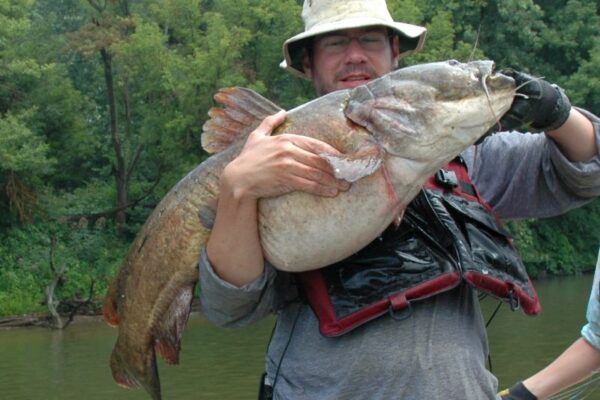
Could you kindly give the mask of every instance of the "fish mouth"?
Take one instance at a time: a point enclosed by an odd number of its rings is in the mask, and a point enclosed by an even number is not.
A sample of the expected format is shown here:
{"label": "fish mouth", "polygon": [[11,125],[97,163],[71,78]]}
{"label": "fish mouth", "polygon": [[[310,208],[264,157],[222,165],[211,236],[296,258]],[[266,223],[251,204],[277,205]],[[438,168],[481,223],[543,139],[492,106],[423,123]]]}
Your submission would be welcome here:
{"label": "fish mouth", "polygon": [[485,89],[490,88],[494,89],[499,88],[509,87],[514,85],[514,79],[509,76],[504,74],[502,70],[497,70],[495,62],[489,60],[479,62],[478,69],[476,74],[476,78],[481,82]]}
{"label": "fish mouth", "polygon": [[515,82],[513,78],[505,74],[501,71],[493,71],[488,74],[482,81],[483,85],[488,89],[495,89],[500,90],[504,89],[515,90]]}

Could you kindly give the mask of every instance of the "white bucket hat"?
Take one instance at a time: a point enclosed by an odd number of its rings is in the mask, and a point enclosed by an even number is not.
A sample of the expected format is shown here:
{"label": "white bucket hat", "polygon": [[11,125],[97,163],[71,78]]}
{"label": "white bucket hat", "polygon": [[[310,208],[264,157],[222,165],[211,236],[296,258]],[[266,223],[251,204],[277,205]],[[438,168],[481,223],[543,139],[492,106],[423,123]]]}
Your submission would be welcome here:
{"label": "white bucket hat", "polygon": [[281,62],[280,66],[301,77],[307,78],[302,67],[304,40],[311,37],[333,31],[371,26],[384,26],[391,29],[400,36],[400,57],[405,56],[419,50],[423,47],[427,28],[419,26],[394,21],[389,12],[385,0],[305,0],[303,5],[302,18],[305,24],[305,31],[287,40],[283,45],[284,60]]}

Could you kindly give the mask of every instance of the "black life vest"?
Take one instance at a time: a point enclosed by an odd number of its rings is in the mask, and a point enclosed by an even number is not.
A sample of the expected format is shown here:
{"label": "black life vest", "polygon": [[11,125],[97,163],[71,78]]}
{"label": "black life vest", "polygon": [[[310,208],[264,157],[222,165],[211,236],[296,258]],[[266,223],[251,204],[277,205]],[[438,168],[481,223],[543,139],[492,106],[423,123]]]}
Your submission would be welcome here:
{"label": "black life vest", "polygon": [[463,282],[508,302],[513,309],[521,307],[526,314],[535,315],[542,310],[535,290],[508,233],[490,207],[480,196],[470,179],[464,162],[457,158],[429,179],[422,190],[406,209],[400,226],[389,226],[381,236],[358,252],[344,260],[325,268],[298,274],[299,281],[310,305],[318,317],[321,333],[326,336],[340,335],[389,312],[398,317],[410,309],[410,303],[450,290]]}

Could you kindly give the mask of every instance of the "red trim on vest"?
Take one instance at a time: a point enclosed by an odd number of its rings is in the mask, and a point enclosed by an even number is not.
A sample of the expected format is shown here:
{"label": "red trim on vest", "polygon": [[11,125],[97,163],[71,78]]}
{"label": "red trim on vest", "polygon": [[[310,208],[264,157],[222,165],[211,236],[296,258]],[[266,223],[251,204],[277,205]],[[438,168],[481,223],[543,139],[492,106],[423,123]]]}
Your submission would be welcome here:
{"label": "red trim on vest", "polygon": [[460,272],[448,273],[417,285],[403,292],[389,296],[341,319],[337,318],[323,279],[318,270],[314,270],[299,274],[300,281],[304,284],[304,290],[319,321],[319,329],[322,335],[329,337],[342,335],[367,322],[390,312],[390,308],[395,311],[404,309],[409,305],[409,301],[418,300],[446,291],[450,288],[458,286],[461,280]]}
{"label": "red trim on vest", "polygon": [[533,285],[529,279],[530,286],[534,292],[534,296],[533,297],[526,293],[518,286],[513,284],[491,276],[476,272],[471,271],[469,272],[464,272],[463,275],[464,279],[470,284],[475,287],[503,298],[510,298],[512,297],[519,302],[519,306],[522,308],[524,313],[528,315],[538,315],[541,311],[541,306]]}

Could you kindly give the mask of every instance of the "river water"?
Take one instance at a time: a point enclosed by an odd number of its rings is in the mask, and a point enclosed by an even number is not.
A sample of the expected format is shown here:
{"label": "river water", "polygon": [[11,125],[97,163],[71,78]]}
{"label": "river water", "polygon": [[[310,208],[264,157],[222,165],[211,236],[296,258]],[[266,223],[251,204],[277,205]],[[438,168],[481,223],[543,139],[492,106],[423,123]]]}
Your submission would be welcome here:
{"label": "river water", "polygon": [[[108,365],[108,359],[117,333],[96,318],[81,318],[63,331],[55,331],[39,328],[24,328],[0,330],[0,400],[64,400],[149,399],[144,392],[122,389],[113,383]],[[238,330],[228,330],[214,327],[199,314],[193,314],[185,332],[180,366],[168,366],[161,362],[159,367],[165,400],[238,400],[255,399],[259,377],[263,367],[265,350],[274,320],[269,319],[251,327]],[[539,281],[536,285],[544,309],[541,315],[533,318],[524,316],[521,311],[511,312],[506,306],[502,306],[488,328],[491,350],[492,371],[499,377],[501,388],[531,374],[549,362],[578,337],[580,328],[585,320],[585,309],[592,281],[592,275],[581,276]],[[487,318],[493,314],[498,301],[487,298],[481,301],[484,314]],[[600,388],[585,399],[600,400]]]}

